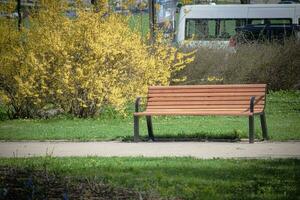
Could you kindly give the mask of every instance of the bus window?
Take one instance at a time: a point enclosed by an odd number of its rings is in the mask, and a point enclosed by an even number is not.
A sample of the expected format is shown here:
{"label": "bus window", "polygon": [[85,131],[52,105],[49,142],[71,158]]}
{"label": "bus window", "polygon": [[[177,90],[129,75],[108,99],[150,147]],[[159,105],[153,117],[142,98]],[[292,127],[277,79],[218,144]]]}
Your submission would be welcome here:
{"label": "bus window", "polygon": [[248,19],[248,24],[257,25],[261,25],[265,24],[264,19]]}
{"label": "bus window", "polygon": [[227,39],[234,35],[235,35],[236,21],[238,20],[220,20],[220,30],[218,34],[218,38],[225,38]]}
{"label": "bus window", "polygon": [[247,43],[255,41],[257,42],[272,41],[283,43],[287,38],[294,38],[294,37],[298,38],[298,34],[299,26],[297,25],[280,25],[274,24],[276,25],[248,25],[241,27],[237,28],[237,34],[235,38],[237,43]]}
{"label": "bus window", "polygon": [[236,27],[238,27],[246,24],[246,20],[244,19],[186,19],[186,23],[185,36],[186,39],[199,40],[215,40],[217,39],[222,40],[226,40],[228,39],[232,36],[236,34],[236,30],[235,32]]}
{"label": "bus window", "polygon": [[292,19],[270,19],[269,22],[270,20],[270,24],[275,25],[287,25],[292,24]]}
{"label": "bus window", "polygon": [[248,19],[248,24],[257,25],[264,25],[268,24],[275,25],[287,25],[292,24],[292,19],[276,19],[272,18],[274,19]]}

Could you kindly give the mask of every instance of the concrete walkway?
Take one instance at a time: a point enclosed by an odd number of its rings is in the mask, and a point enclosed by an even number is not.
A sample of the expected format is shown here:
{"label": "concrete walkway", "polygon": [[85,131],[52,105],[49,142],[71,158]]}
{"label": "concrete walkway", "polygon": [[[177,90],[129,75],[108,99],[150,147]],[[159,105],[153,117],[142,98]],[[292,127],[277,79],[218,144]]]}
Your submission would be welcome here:
{"label": "concrete walkway", "polygon": [[67,156],[133,156],[156,157],[164,157],[168,156],[175,157],[184,157],[188,156],[198,158],[208,159],[215,158],[300,158],[300,142],[258,142],[251,144],[244,142],[228,143],[230,142],[150,142],[128,143],[112,141],[110,142],[0,142],[0,157],[20,157],[43,156],[48,155],[60,157]]}

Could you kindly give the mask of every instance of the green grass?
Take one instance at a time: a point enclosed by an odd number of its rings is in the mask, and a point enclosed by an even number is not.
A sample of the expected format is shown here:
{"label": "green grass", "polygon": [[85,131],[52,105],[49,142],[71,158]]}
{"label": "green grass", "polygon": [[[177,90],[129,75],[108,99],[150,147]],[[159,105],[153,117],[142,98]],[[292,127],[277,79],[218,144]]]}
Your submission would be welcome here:
{"label": "green grass", "polygon": [[220,159],[208,160],[201,160],[190,158],[100,158],[93,157],[81,158],[56,158],[46,157],[44,158],[0,159],[0,166],[11,166],[19,168],[44,169],[46,165],[47,171],[77,178],[92,178],[117,187],[131,188],[137,191],[142,191],[154,193],[166,198],[170,198],[177,197],[185,199],[295,199],[299,197],[300,173],[300,160],[289,159],[285,160],[224,160]]}
{"label": "green grass", "polygon": [[131,29],[136,31],[140,33],[141,33],[142,38],[146,38],[146,37],[149,32],[149,17],[148,13],[141,13],[137,14],[132,14],[129,19],[129,25]]}
{"label": "green grass", "polygon": [[[133,132],[133,124],[132,113],[129,111],[128,117],[125,118],[114,116],[116,114],[105,114],[101,117],[96,119],[72,119],[65,117],[57,118],[48,120],[30,119],[8,120],[0,122],[0,140],[79,140],[83,141],[92,140],[115,140],[132,138]],[[189,137],[201,139],[202,138],[225,138],[229,139],[240,138],[248,138],[248,117],[229,117],[209,116],[199,117],[201,116],[191,117],[177,116],[175,117],[153,117],[153,123],[155,136],[159,137],[176,138]],[[267,123],[269,131],[270,139],[279,141],[300,139],[300,92],[288,92],[282,91],[269,94],[267,101],[266,113]],[[256,138],[261,138],[261,132],[259,118],[257,115],[255,123]],[[146,136],[147,134],[145,119],[141,117],[141,135]],[[134,108],[131,105],[131,110]]]}

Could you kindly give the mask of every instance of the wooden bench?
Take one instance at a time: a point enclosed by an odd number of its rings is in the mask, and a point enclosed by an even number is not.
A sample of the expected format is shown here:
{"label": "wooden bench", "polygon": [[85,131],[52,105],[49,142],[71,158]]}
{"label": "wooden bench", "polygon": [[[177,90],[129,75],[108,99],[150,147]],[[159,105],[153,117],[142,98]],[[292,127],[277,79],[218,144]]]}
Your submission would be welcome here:
{"label": "wooden bench", "polygon": [[266,90],[266,84],[242,84],[240,85],[202,85],[180,86],[153,86],[148,88],[148,93],[146,107],[145,111],[141,112],[139,111],[140,103],[140,97],[137,98],[135,103],[134,124],[134,141],[139,141],[139,116],[146,116],[149,138],[154,140],[154,137],[151,116],[185,115],[200,116],[210,115],[231,116],[249,116],[249,142],[254,143],[254,115],[260,115],[261,126],[262,130],[263,139],[268,140],[267,128],[265,114]]}

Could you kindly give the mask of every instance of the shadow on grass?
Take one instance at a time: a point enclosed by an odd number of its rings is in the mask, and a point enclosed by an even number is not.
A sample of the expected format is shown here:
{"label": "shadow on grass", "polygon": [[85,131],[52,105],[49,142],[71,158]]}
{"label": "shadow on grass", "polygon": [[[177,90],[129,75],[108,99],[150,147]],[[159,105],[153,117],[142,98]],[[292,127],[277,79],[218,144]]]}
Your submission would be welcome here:
{"label": "shadow on grass", "polygon": [[145,192],[138,192],[128,188],[120,187],[116,187],[97,179],[89,177],[82,177],[66,176],[62,174],[58,174],[55,172],[49,172],[46,168],[42,170],[40,169],[33,169],[27,166],[25,169],[12,167],[6,167],[4,166],[0,168],[1,183],[0,181],[0,199],[5,199],[9,200],[18,199],[62,199],[66,200],[71,199],[146,199],[155,199]]}
{"label": "shadow on grass", "polygon": [[[155,141],[206,141],[225,142],[236,142],[241,140],[241,139],[240,135],[236,132],[232,132],[234,133],[219,134],[205,133],[197,133],[187,134],[181,133],[176,135],[174,134],[167,134],[155,135]],[[122,136],[124,137],[120,137],[122,142],[131,142],[134,140],[133,136]],[[140,140],[143,141],[147,141],[152,140],[147,136],[140,136]]]}

